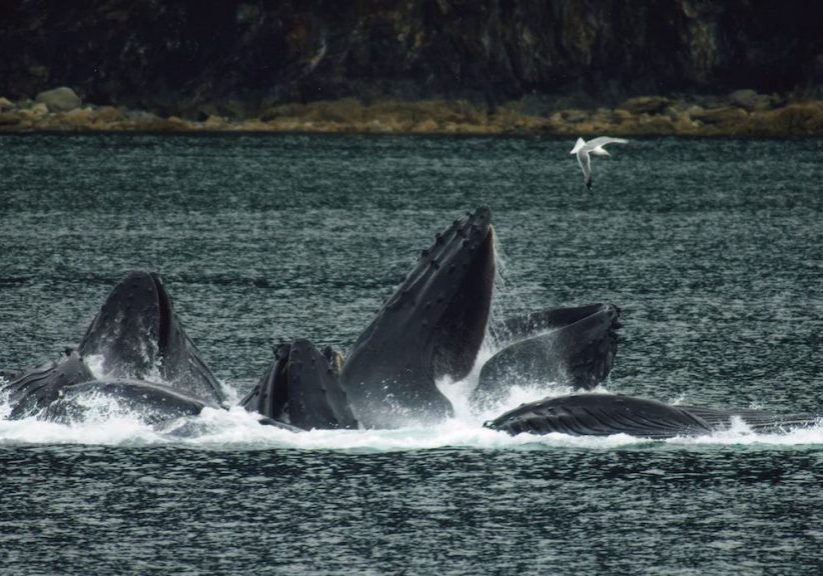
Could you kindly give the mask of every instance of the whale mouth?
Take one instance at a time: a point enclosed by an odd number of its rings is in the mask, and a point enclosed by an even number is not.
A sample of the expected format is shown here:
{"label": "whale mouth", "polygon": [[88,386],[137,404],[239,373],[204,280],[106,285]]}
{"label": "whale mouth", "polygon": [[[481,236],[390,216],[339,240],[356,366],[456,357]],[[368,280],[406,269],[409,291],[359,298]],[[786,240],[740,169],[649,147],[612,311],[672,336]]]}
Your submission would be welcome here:
{"label": "whale mouth", "polygon": [[343,392],[339,385],[339,355],[329,347],[321,351],[306,339],[299,339],[289,343],[280,344],[275,351],[275,358],[261,380],[240,403],[248,409],[279,422],[290,424],[300,429],[322,429],[357,428],[357,423],[351,414]]}
{"label": "whale mouth", "polygon": [[446,375],[457,381],[469,373],[485,336],[491,305],[495,275],[495,232],[490,222],[491,212],[488,207],[483,206],[458,219],[446,230],[436,235],[434,243],[422,252],[416,266],[387,303],[386,308],[406,324],[410,332],[399,336],[421,350],[422,362],[429,365],[434,380]]}
{"label": "whale mouth", "polygon": [[486,326],[490,312],[495,274],[494,228],[489,224],[483,239],[470,248],[472,253],[465,264],[463,276],[454,287],[451,297],[438,322],[434,334],[434,353],[433,364],[435,379],[447,375],[454,380],[460,380],[470,372],[485,335]]}
{"label": "whale mouth", "polygon": [[170,296],[163,285],[159,275],[155,273],[151,273],[151,278],[153,282],[157,299],[156,303],[157,307],[158,334],[157,335],[158,347],[161,358],[169,348],[171,339],[173,308]]}
{"label": "whale mouth", "polygon": [[536,312],[520,317],[509,318],[492,327],[493,334],[496,338],[501,348],[525,339],[549,332],[565,329],[576,325],[585,326],[595,320],[602,320],[608,324],[610,330],[615,331],[622,327],[620,320],[621,309],[612,304],[596,303],[580,306],[548,309]]}
{"label": "whale mouth", "polygon": [[484,339],[491,305],[495,274],[494,231],[490,223],[491,211],[486,207],[481,207],[452,222],[451,226],[436,234],[434,243],[423,250],[414,267],[355,342],[342,368],[341,383],[351,404],[355,416],[366,428],[395,428],[406,423],[435,422],[453,416],[453,406],[437,388],[435,380],[446,375],[458,381],[470,372]]}
{"label": "whale mouth", "polygon": [[157,371],[170,346],[174,320],[174,314],[171,299],[157,274],[139,271],[130,273],[113,288],[89,327],[79,346],[81,356],[86,357],[95,355],[102,358],[102,370],[107,377],[142,379],[152,380],[152,372]]}

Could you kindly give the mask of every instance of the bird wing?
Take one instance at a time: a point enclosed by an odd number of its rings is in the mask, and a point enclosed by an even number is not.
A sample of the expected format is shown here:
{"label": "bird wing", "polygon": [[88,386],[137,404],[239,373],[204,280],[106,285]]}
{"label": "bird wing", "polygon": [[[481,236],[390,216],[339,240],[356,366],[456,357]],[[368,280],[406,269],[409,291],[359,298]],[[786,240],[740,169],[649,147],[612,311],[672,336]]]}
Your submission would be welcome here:
{"label": "bird wing", "polygon": [[627,139],[608,137],[604,136],[590,140],[584,145],[582,149],[589,151],[604,146],[608,144],[615,143],[625,144],[629,142]]}
{"label": "bird wing", "polygon": [[570,152],[570,154],[575,154],[587,143],[581,138],[579,136],[573,148]]}

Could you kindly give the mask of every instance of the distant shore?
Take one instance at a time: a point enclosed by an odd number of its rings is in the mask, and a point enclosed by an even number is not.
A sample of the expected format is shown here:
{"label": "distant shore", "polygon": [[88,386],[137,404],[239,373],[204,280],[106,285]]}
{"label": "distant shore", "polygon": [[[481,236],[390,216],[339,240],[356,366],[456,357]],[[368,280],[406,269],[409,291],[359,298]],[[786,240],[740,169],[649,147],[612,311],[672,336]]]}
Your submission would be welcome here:
{"label": "distant shore", "polygon": [[673,98],[658,96],[641,96],[628,99],[615,107],[590,109],[537,105],[527,99],[498,105],[492,110],[464,100],[399,101],[387,100],[364,104],[354,99],[271,106],[252,119],[200,113],[202,120],[185,119],[174,115],[163,117],[150,112],[109,105],[86,104],[69,88],[62,87],[39,94],[34,99],[15,101],[0,97],[0,133],[61,132],[168,132],[172,133],[211,132],[314,133],[434,134],[516,135],[538,134],[564,136],[610,135],[615,136],[715,136],[772,137],[823,136],[823,101],[758,94],[750,90],[742,90],[720,97]]}

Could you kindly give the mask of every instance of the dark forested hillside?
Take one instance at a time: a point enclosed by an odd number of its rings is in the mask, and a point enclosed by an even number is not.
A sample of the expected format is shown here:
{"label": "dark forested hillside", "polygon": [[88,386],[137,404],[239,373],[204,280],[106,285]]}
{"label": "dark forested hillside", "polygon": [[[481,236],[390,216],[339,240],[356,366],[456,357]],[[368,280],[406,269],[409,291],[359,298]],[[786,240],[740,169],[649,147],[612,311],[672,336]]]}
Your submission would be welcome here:
{"label": "dark forested hillside", "polygon": [[219,107],[226,115],[253,115],[274,104],[355,97],[364,102],[387,97],[403,99],[462,98],[489,106],[535,94],[581,104],[612,106],[629,95],[724,93],[746,87],[763,93],[819,90],[823,74],[823,3],[805,0],[784,0],[780,2],[676,0],[411,0],[357,1],[317,0],[283,1],[245,0],[1,0],[0,5],[0,95],[16,100],[33,96],[41,90],[63,85],[72,87],[87,103],[120,105],[189,117],[203,107]]}

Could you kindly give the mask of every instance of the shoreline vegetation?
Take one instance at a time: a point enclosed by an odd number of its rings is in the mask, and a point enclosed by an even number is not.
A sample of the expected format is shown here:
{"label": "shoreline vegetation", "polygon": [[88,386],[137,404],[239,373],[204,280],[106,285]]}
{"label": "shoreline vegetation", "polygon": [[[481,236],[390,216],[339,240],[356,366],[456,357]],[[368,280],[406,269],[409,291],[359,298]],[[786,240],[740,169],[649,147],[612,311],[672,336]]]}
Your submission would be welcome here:
{"label": "shoreline vegetation", "polygon": [[123,132],[157,132],[180,133],[216,132],[412,134],[523,135],[591,136],[605,134],[612,136],[703,136],[778,137],[823,136],[823,100],[803,97],[759,94],[752,90],[739,90],[723,96],[666,97],[653,95],[632,97],[612,108],[577,108],[558,105],[537,97],[499,104],[492,109],[466,100],[434,100],[406,101],[387,99],[365,104],[353,98],[271,106],[252,118],[238,117],[214,107],[213,113],[197,112],[197,120],[116,106],[84,103],[70,87],[60,87],[37,94],[33,99],[13,101],[0,96],[0,133],[64,132],[72,133]]}

